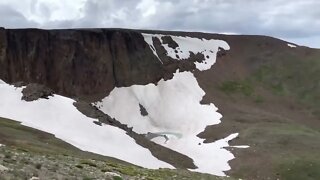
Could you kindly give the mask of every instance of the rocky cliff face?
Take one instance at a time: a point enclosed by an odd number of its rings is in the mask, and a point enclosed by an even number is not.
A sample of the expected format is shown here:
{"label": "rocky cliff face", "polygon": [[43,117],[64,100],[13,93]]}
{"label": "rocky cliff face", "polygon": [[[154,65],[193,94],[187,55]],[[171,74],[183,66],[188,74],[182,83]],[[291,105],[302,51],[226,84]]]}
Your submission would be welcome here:
{"label": "rocky cliff face", "polygon": [[156,82],[167,74],[174,72],[176,66],[169,63],[165,66],[155,57],[149,47],[145,42],[141,33],[131,30],[107,29],[85,30],[50,30],[26,29],[14,30],[1,28],[0,31],[0,78],[10,83],[22,81],[29,83],[39,83],[44,84],[53,89],[56,93],[68,96],[99,98],[99,95],[104,96],[110,92],[114,87],[129,86],[133,84],[144,84]]}

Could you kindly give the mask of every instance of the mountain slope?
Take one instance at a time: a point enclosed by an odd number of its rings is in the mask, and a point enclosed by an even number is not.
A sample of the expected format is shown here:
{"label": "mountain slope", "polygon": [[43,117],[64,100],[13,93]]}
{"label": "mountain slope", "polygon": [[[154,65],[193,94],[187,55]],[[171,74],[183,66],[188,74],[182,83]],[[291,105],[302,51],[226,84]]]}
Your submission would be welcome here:
{"label": "mountain slope", "polygon": [[[215,172],[210,168],[204,171],[222,176],[228,168],[228,162],[233,156],[222,163],[217,160],[223,155],[217,154],[217,158],[209,157],[210,152],[204,153],[199,157],[187,153],[197,147],[202,151],[207,147],[215,144],[232,134],[239,133],[238,138],[230,139],[233,146],[226,144],[219,146],[220,150],[229,150],[237,157],[230,162],[231,170],[226,173],[237,178],[256,179],[284,179],[301,178],[317,179],[319,175],[315,172],[319,165],[318,148],[320,123],[319,119],[320,65],[319,60],[320,54],[319,50],[298,46],[273,38],[262,36],[236,36],[200,33],[112,29],[78,30],[56,30],[52,31],[36,30],[8,30],[2,29],[0,35],[0,64],[0,79],[10,83],[23,81],[27,84],[33,82],[43,84],[53,89],[56,93],[89,103],[94,102],[95,112],[80,111],[89,117],[96,117],[102,125],[112,125],[130,133],[140,133],[140,142],[151,142],[172,150],[188,162],[193,159],[195,167],[183,163],[179,166],[189,169],[201,170],[202,166],[199,160],[204,160],[218,166],[219,172]],[[168,163],[163,154],[167,154],[174,161],[173,151],[162,151],[162,155],[156,157]],[[101,121],[101,113],[116,118],[110,121]],[[186,78],[189,74],[191,78],[186,81],[180,79],[174,83],[179,76]],[[177,145],[184,140],[193,146]],[[247,149],[240,149],[235,145],[249,145]],[[151,146],[144,146],[152,152],[156,149]],[[285,169],[295,169],[294,173]],[[205,118],[203,112],[209,112]],[[304,168],[309,163],[312,167]],[[196,142],[188,141],[196,138]]]}
{"label": "mountain slope", "polygon": [[234,156],[239,157],[231,161],[232,170],[229,174],[248,179],[261,179],[265,177],[285,179],[319,179],[319,174],[315,172],[319,167],[319,140],[320,118],[318,114],[319,108],[320,78],[320,51],[303,47],[291,48],[284,42],[274,39],[268,38],[263,41],[260,37],[241,37],[236,41],[229,40],[228,42],[232,48],[226,56],[218,60],[211,70],[198,74],[200,86],[210,92],[203,100],[204,104],[212,99],[223,115],[222,123],[216,126],[210,126],[200,136],[210,142],[224,135],[235,131],[239,132],[239,137],[235,142],[250,145],[249,149],[238,151]]}

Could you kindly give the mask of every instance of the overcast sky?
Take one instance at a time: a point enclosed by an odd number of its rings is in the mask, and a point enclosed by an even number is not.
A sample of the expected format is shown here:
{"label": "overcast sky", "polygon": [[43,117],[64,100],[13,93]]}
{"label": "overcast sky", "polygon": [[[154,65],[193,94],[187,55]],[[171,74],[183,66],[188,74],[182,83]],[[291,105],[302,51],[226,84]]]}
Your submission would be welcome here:
{"label": "overcast sky", "polygon": [[80,27],[95,28],[105,28],[114,27],[148,29],[157,29],[212,32],[222,33],[251,34],[267,35],[277,37],[303,45],[320,48],[320,0],[0,0],[0,26],[7,28],[22,28],[31,27],[51,29],[52,28],[76,28]]}

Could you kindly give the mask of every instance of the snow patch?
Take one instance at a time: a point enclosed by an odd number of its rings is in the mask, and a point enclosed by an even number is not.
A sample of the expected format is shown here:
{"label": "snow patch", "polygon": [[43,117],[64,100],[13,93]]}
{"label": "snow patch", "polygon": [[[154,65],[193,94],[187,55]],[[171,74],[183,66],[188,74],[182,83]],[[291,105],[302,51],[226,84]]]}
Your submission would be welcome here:
{"label": "snow patch", "polygon": [[[212,65],[216,62],[216,57],[220,47],[226,50],[230,50],[230,46],[224,41],[211,39],[209,40],[202,38],[203,39],[197,38],[168,35],[154,34],[150,34],[142,33],[143,36],[146,43],[149,44],[150,48],[158,59],[162,62],[158,55],[153,43],[152,37],[158,38],[167,52],[167,56],[177,60],[189,59],[191,51],[195,54],[200,53],[204,55],[205,59],[200,63],[195,61],[196,68],[202,71],[210,69]],[[166,37],[164,36],[169,36],[180,46],[174,49],[163,43],[162,37]]]}
{"label": "snow patch", "polygon": [[[154,134],[165,135],[169,138],[168,142],[164,136],[153,137],[151,140],[166,147],[186,155],[193,159],[195,164],[198,168],[195,171],[223,176],[225,175],[223,171],[231,170],[228,161],[234,158],[233,154],[222,147],[228,147],[228,142],[239,134],[233,134],[225,138],[212,143],[205,144],[197,135],[204,130],[206,126],[220,123],[222,115],[217,112],[217,108],[212,104],[207,105],[199,104],[205,93],[199,86],[197,81],[192,72],[176,72],[171,80],[160,80],[156,85],[152,84],[142,85],[135,85],[128,87],[115,88],[111,93],[100,102],[95,103],[96,107],[122,123],[132,127],[135,132],[146,134],[150,132]],[[141,116],[139,103],[148,111],[148,116]]]}
{"label": "snow patch", "polygon": [[41,130],[53,134],[58,138],[67,142],[82,150],[87,151],[120,159],[143,167],[155,169],[160,168],[173,168],[172,166],[155,158],[148,149],[146,149],[136,144],[134,140],[126,134],[126,132],[118,128],[108,125],[98,126],[93,123],[96,119],[89,118],[82,114],[73,106],[74,100],[62,96],[56,95],[48,99],[40,99],[36,101],[28,102],[21,100],[22,94],[22,88],[16,88],[7,84],[2,83],[0,86],[0,117],[16,120],[23,123],[23,125]]}
{"label": "snow patch", "polygon": [[144,36],[145,43],[146,41],[147,43],[155,56],[158,58],[161,63],[162,63],[162,61],[159,57],[153,44],[152,36]]}
{"label": "snow patch", "polygon": [[0,147],[2,147],[6,145],[0,144]]}
{"label": "snow patch", "polygon": [[[217,112],[217,108],[213,104],[203,105],[199,103],[202,99],[205,93],[199,86],[197,80],[191,72],[175,72],[172,80],[164,81],[163,79],[159,81],[157,87],[155,84],[139,85],[135,85],[128,87],[115,88],[109,95],[100,102],[96,102],[96,106],[102,110],[102,111],[133,128],[134,131],[138,133],[157,132],[172,132],[180,134],[188,132],[188,134],[196,134],[204,130],[206,126],[220,123],[220,118],[223,116]],[[148,114],[147,116],[142,116],[140,112],[139,103],[147,110]],[[202,121],[197,122],[198,119]]]}
{"label": "snow patch", "polygon": [[251,146],[245,145],[239,145],[235,146],[228,146],[231,147],[235,148],[244,149],[249,148]]}
{"label": "snow patch", "polygon": [[287,45],[292,48],[296,48],[298,46],[291,44],[288,43]]}

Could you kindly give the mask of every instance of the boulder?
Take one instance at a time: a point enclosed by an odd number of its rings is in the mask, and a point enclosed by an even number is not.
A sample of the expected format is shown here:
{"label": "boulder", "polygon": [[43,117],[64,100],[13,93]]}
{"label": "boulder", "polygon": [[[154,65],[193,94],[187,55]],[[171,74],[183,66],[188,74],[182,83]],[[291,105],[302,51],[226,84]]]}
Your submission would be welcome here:
{"label": "boulder", "polygon": [[49,88],[46,87],[46,86],[34,83],[30,84],[28,84],[22,91],[23,96],[22,97],[21,99],[27,101],[33,101],[37,100],[41,98],[47,99],[50,97],[48,96],[53,96],[54,92]]}

